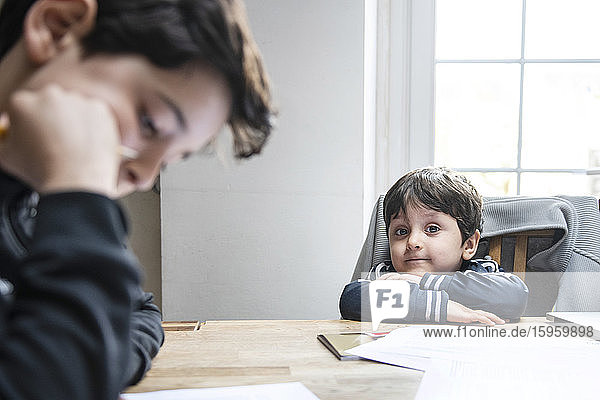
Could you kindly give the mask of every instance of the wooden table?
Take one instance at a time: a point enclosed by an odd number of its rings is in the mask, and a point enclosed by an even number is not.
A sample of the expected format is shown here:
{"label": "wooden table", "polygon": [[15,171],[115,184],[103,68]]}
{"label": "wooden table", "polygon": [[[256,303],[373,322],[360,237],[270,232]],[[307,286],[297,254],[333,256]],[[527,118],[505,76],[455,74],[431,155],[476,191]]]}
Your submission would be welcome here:
{"label": "wooden table", "polygon": [[[322,321],[250,320],[242,321],[208,321],[194,331],[166,331],[166,340],[149,373],[138,385],[129,388],[127,392],[142,392],[169,389],[248,385],[300,381],[321,400],[366,399],[414,399],[423,374],[422,372],[365,360],[349,361],[340,361],[317,340],[316,335],[322,333],[336,333],[346,331],[370,331],[370,324],[343,320]],[[401,326],[381,324],[380,330]],[[543,318],[520,323],[543,323]]]}
{"label": "wooden table", "polygon": [[[340,361],[317,340],[317,334],[362,330],[369,331],[371,324],[343,320],[321,321],[278,321],[242,320],[238,321],[208,321],[195,331],[165,331],[165,342],[146,377],[136,386],[129,388],[127,392],[140,392],[169,389],[248,385],[300,381],[320,399],[391,399],[414,398],[423,372],[392,366],[366,360],[350,361]],[[386,329],[386,324],[382,324],[380,330]]]}

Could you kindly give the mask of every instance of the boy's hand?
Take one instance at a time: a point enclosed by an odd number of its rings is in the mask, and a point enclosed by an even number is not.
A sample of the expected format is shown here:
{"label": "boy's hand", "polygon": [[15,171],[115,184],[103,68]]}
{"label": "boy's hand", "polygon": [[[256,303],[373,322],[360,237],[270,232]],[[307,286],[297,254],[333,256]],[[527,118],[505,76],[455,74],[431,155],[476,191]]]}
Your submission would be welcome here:
{"label": "boy's hand", "polygon": [[447,322],[455,322],[468,323],[479,322],[488,325],[503,324],[507,322],[492,313],[480,310],[473,310],[461,304],[449,299],[447,307]]}
{"label": "boy's hand", "polygon": [[8,133],[0,142],[0,165],[8,172],[21,179],[37,191],[43,193],[62,191],[89,191],[111,196],[115,194],[117,183],[120,160],[118,153],[119,135],[116,121],[108,106],[100,101],[71,91],[67,91],[56,85],[50,85],[38,91],[20,90],[11,96],[8,111],[11,126]]}
{"label": "boy's hand", "polygon": [[383,275],[382,275],[376,280],[404,280],[410,282],[417,283],[415,284],[420,284],[421,278],[421,276],[403,273],[399,273],[394,272],[390,273],[387,273]]}

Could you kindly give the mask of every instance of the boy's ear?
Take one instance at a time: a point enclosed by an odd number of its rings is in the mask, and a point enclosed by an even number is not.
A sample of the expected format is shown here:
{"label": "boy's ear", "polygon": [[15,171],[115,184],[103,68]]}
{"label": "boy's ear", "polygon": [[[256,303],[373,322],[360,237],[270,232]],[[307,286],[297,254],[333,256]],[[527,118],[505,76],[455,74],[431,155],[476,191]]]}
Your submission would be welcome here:
{"label": "boy's ear", "polygon": [[475,254],[477,250],[479,241],[481,236],[479,230],[476,230],[474,234],[465,241],[463,245],[463,249],[462,258],[465,260],[470,260]]}
{"label": "boy's ear", "polygon": [[25,18],[23,29],[23,36],[28,56],[33,63],[40,65],[51,59],[62,50],[91,31],[95,24],[97,9],[96,0],[38,0],[30,8]]}

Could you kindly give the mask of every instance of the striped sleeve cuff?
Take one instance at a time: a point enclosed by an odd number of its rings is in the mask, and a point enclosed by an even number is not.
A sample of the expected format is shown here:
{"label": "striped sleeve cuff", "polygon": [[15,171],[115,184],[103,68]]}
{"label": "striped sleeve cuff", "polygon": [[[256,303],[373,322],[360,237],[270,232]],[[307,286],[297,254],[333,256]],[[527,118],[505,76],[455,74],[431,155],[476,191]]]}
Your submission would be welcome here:
{"label": "striped sleeve cuff", "polygon": [[444,274],[436,275],[428,273],[425,273],[420,282],[420,289],[425,290],[446,291],[451,282],[454,275],[450,275]]}
{"label": "striped sleeve cuff", "polygon": [[442,322],[446,322],[447,318],[447,313],[448,295],[445,291],[425,290],[416,290],[417,297],[416,295],[414,321],[434,322],[437,323]]}

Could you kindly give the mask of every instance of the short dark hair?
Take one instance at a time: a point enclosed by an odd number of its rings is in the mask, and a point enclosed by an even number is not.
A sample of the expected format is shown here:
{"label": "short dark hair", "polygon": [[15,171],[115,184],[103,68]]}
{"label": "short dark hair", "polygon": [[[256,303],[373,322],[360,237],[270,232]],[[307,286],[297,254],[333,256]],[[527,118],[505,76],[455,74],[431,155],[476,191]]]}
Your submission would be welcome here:
{"label": "short dark hair", "polygon": [[[272,130],[275,111],[272,103],[269,82],[260,53],[254,41],[249,28],[244,7],[240,0],[97,0],[98,6],[96,24],[91,32],[82,41],[86,57],[95,53],[136,54],[144,56],[160,68],[174,68],[195,62],[206,63],[224,75],[232,94],[232,108],[228,121],[234,137],[234,153],[239,158],[246,158],[260,152]],[[5,0],[0,15],[0,59],[10,50],[22,35],[23,23],[28,10],[36,0]]]}
{"label": "short dark hair", "polygon": [[456,219],[462,237],[463,243],[474,234],[477,229],[481,230],[482,220],[482,198],[475,188],[465,176],[444,167],[426,167],[411,171],[399,179],[387,192],[384,199],[384,218],[388,234],[390,223],[401,211],[405,215],[408,207],[422,207],[447,214]]}

